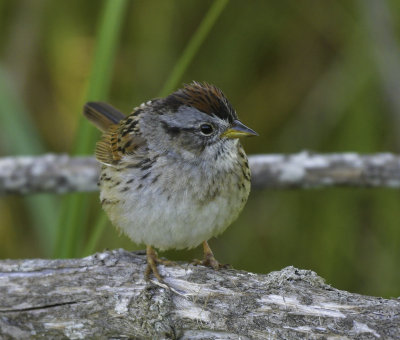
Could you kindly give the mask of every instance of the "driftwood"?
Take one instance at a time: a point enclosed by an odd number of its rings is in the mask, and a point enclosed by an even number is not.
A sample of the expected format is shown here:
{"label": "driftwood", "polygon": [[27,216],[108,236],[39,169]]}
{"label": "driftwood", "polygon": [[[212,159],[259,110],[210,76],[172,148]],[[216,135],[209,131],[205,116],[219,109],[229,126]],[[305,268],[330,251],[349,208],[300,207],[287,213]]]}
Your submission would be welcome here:
{"label": "driftwood", "polygon": [[[400,188],[400,156],[388,153],[384,153],[369,155],[361,155],[354,153],[320,154],[302,152],[294,155],[254,155],[249,157],[249,161],[252,172],[252,184],[254,189],[314,188],[336,186]],[[72,157],[65,155],[48,154],[41,156],[32,156],[0,158],[0,194],[27,194],[40,192],[63,193],[78,191],[85,192],[98,190],[97,183],[100,166],[93,157]]]}
{"label": "driftwood", "polygon": [[135,339],[298,339],[400,339],[400,300],[363,296],[338,290],[328,285],[312,271],[288,267],[278,272],[263,275],[228,269],[217,271],[184,263],[171,267],[160,266],[160,272],[165,278],[165,284],[144,280],[145,256],[139,253],[129,253],[122,249],[98,254],[81,259],[63,260],[0,260],[0,338],[11,339],[59,338],[82,339],[90,338]]}

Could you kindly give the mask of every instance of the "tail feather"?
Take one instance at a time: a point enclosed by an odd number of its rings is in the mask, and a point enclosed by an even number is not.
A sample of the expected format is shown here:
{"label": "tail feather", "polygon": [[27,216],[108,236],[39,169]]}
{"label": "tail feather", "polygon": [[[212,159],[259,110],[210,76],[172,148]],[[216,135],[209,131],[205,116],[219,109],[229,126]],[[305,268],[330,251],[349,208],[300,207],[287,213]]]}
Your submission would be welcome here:
{"label": "tail feather", "polygon": [[102,102],[87,102],[84,107],[83,113],[87,119],[103,132],[107,130],[112,125],[116,124],[120,121],[125,118],[125,115],[118,110],[112,106],[106,103]]}

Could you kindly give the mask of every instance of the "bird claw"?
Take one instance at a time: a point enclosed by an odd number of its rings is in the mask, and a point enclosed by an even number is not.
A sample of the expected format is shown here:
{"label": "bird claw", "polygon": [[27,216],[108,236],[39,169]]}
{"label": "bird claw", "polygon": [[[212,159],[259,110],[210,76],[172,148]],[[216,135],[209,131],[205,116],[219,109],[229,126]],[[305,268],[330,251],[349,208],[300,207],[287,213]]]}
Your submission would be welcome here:
{"label": "bird claw", "polygon": [[213,268],[215,270],[232,268],[229,264],[220,264],[215,258],[212,251],[207,242],[208,241],[204,241],[203,244],[204,258],[203,260],[199,260],[195,259],[192,263],[195,265],[201,265]]}
{"label": "bird claw", "polygon": [[194,265],[200,265],[212,268],[215,270],[223,269],[227,269],[231,268],[231,265],[227,264],[222,264],[217,261],[214,256],[210,257],[211,256],[204,256],[206,257],[202,260],[194,259],[192,263]]}
{"label": "bird claw", "polygon": [[163,283],[164,281],[160,274],[158,270],[157,265],[160,264],[167,266],[173,266],[178,265],[176,262],[168,260],[158,258],[157,252],[150,246],[147,246],[146,251],[147,261],[147,265],[145,273],[145,277],[148,281],[152,272],[154,275],[159,281]]}

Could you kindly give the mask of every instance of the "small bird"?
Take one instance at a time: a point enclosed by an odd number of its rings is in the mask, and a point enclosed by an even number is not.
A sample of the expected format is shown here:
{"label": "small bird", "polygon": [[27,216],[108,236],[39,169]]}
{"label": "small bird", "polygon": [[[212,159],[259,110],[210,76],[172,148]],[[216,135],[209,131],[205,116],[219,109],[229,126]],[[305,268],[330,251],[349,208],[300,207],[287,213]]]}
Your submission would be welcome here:
{"label": "small bird", "polygon": [[138,244],[145,244],[147,259],[146,279],[152,272],[158,280],[163,281],[156,266],[160,263],[169,264],[170,261],[159,259],[154,248],[161,250],[192,248],[203,243],[204,259],[198,263],[218,270],[221,266],[215,258],[207,242],[212,237],[221,233],[235,220],[246,203],[250,190],[250,171],[246,155],[238,137],[258,135],[257,133],[240,122],[235,110],[219,88],[206,83],[193,82],[164,98],[150,100],[135,108],[131,114],[126,116],[110,105],[102,102],[88,102],[84,108],[84,116],[103,132],[102,138],[96,145],[96,158],[103,165],[99,181],[101,205],[113,224]]}

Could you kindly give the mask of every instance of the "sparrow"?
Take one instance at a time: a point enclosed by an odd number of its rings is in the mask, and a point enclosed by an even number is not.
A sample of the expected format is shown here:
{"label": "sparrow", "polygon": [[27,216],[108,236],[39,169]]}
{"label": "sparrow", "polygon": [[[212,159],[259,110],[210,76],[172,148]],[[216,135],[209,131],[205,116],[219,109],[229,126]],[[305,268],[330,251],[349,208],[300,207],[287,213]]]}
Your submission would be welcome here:
{"label": "sparrow", "polygon": [[249,197],[251,176],[246,154],[239,141],[240,137],[253,136],[258,134],[240,122],[236,112],[221,90],[215,86],[207,83],[192,82],[164,98],[153,99],[136,107],[130,115],[126,116],[114,107],[104,102],[88,102],[84,107],[84,116],[104,133],[97,143],[95,154],[102,167],[99,180],[101,204],[113,225],[127,235],[134,243],[146,245],[147,268],[145,274],[147,279],[152,272],[158,280],[163,281],[156,264],[170,264],[170,261],[159,259],[154,248],[161,250],[193,248],[202,243],[205,258],[197,263],[217,269],[221,268],[207,242],[211,238],[220,234],[237,218]]}

